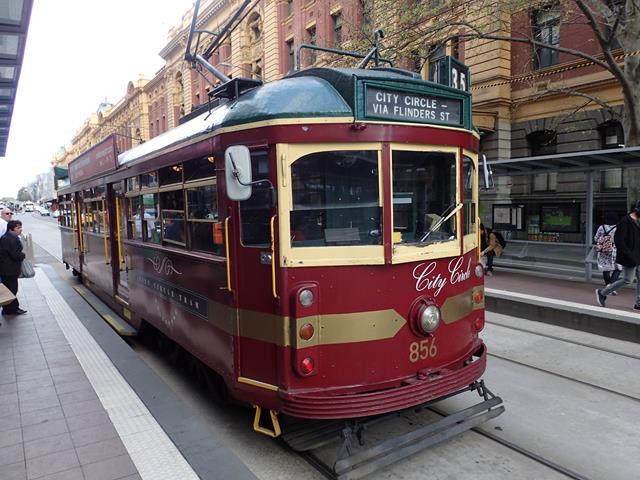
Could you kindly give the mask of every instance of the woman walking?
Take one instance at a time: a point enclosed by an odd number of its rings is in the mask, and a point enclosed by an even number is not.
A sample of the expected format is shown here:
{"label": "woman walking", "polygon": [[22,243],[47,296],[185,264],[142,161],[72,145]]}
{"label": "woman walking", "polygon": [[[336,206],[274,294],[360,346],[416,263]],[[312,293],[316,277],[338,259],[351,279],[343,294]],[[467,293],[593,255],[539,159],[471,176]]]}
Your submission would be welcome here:
{"label": "woman walking", "polygon": [[[0,277],[2,277],[2,283],[15,295],[17,295],[18,289],[18,278],[21,271],[22,262],[25,258],[25,254],[22,252],[23,248],[19,237],[22,232],[22,222],[18,220],[10,220],[7,224],[7,231],[0,239]],[[27,312],[20,308],[17,298],[14,301],[3,307],[2,315],[20,315]]]}
{"label": "woman walking", "polygon": [[[618,218],[616,214],[612,212],[606,212],[604,224],[599,226],[595,234],[594,238],[597,254],[597,261],[598,269],[602,272],[604,281],[606,287],[618,279],[622,269],[621,265],[616,263],[616,248],[614,239],[616,231],[616,226],[618,222]],[[612,292],[612,295],[617,295],[617,292]]]}

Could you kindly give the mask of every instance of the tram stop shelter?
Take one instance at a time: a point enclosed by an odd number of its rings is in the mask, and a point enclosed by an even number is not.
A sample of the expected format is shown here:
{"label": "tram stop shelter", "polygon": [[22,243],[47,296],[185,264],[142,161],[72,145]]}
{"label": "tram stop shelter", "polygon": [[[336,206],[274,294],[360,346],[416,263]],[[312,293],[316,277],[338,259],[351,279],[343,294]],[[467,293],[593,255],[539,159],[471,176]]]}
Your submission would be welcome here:
{"label": "tram stop shelter", "polygon": [[488,161],[494,176],[494,186],[480,193],[480,217],[484,224],[502,232],[508,243],[503,255],[495,264],[518,269],[543,271],[573,276],[584,275],[588,281],[597,273],[593,237],[598,226],[603,223],[605,213],[612,212],[621,218],[640,197],[640,147],[630,147]]}

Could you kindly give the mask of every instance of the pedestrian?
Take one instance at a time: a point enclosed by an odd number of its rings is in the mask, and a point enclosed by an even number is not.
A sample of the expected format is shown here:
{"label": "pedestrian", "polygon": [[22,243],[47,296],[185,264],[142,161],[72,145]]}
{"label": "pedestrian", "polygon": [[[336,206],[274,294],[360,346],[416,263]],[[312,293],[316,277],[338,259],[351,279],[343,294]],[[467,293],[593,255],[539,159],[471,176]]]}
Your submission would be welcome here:
{"label": "pedestrian", "polygon": [[623,269],[622,278],[612,283],[603,289],[595,289],[597,302],[600,306],[604,307],[608,295],[616,291],[626,284],[632,284],[634,275],[637,281],[636,290],[636,301],[632,309],[640,310],[640,200],[638,200],[631,212],[627,215],[618,223],[614,239],[615,245],[617,250],[616,257],[616,262],[622,265]]}
{"label": "pedestrian", "polygon": [[[22,251],[23,247],[19,237],[22,232],[22,222],[18,220],[10,220],[7,224],[7,231],[0,239],[0,275],[2,278],[2,283],[15,295],[17,295],[18,289],[18,278],[21,271],[22,262],[25,258],[25,254]],[[20,315],[27,312],[20,308],[17,298],[13,302],[3,307],[2,315]]]}
{"label": "pedestrian", "polygon": [[7,222],[11,220],[13,216],[13,212],[8,208],[3,208],[0,212],[0,237],[2,237],[6,232],[7,226]]}
{"label": "pedestrian", "polygon": [[486,273],[489,277],[493,275],[493,261],[496,256],[500,257],[503,251],[503,248],[494,232],[490,228],[486,228],[481,222],[480,226],[481,234],[481,256],[485,257],[486,261]]}
{"label": "pedestrian", "polygon": [[[597,263],[598,269],[602,272],[605,285],[605,287],[614,282],[619,278],[622,266],[616,262],[616,250],[614,238],[618,221],[617,215],[613,212],[606,212],[604,223],[598,227],[594,237],[594,241],[596,246],[597,256]],[[614,290],[611,295],[618,295]]]}

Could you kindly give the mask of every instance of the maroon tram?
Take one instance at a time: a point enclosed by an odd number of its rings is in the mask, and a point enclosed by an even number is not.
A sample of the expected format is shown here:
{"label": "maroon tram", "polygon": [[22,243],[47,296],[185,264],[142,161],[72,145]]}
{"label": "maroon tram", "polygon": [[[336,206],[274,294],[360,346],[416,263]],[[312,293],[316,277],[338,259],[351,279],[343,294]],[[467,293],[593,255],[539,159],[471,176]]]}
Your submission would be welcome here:
{"label": "maroon tram", "polygon": [[[268,84],[236,78],[213,91],[218,105],[164,134],[119,155],[112,136],[69,164],[70,185],[59,193],[63,259],[95,293],[111,303],[135,329],[148,322],[219,374],[233,399],[271,411],[272,428],[254,427],[275,436],[280,432],[276,412],[307,419],[341,419],[370,416],[400,410],[474,388],[489,401],[492,396],[478,381],[486,368],[486,348],[479,336],[484,324],[483,270],[478,260],[478,135],[471,126],[471,96],[466,90],[424,81],[414,74],[393,68],[351,69],[315,68],[295,72]],[[486,419],[503,411],[495,402],[485,405]]]}

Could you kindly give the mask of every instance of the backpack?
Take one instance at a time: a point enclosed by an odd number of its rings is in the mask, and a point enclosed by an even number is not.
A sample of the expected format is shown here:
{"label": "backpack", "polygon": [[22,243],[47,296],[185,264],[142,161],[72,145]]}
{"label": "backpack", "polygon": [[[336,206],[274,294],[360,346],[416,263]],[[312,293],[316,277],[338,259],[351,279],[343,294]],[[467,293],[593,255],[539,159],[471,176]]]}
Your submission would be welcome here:
{"label": "backpack", "polygon": [[504,250],[506,247],[507,243],[503,236],[500,232],[493,230],[492,232],[495,236],[497,241],[501,246]]}
{"label": "backpack", "polygon": [[596,251],[603,253],[612,253],[614,246],[614,242],[613,238],[610,233],[616,227],[611,227],[610,231],[606,231],[603,225],[603,235],[598,238],[596,245]]}

